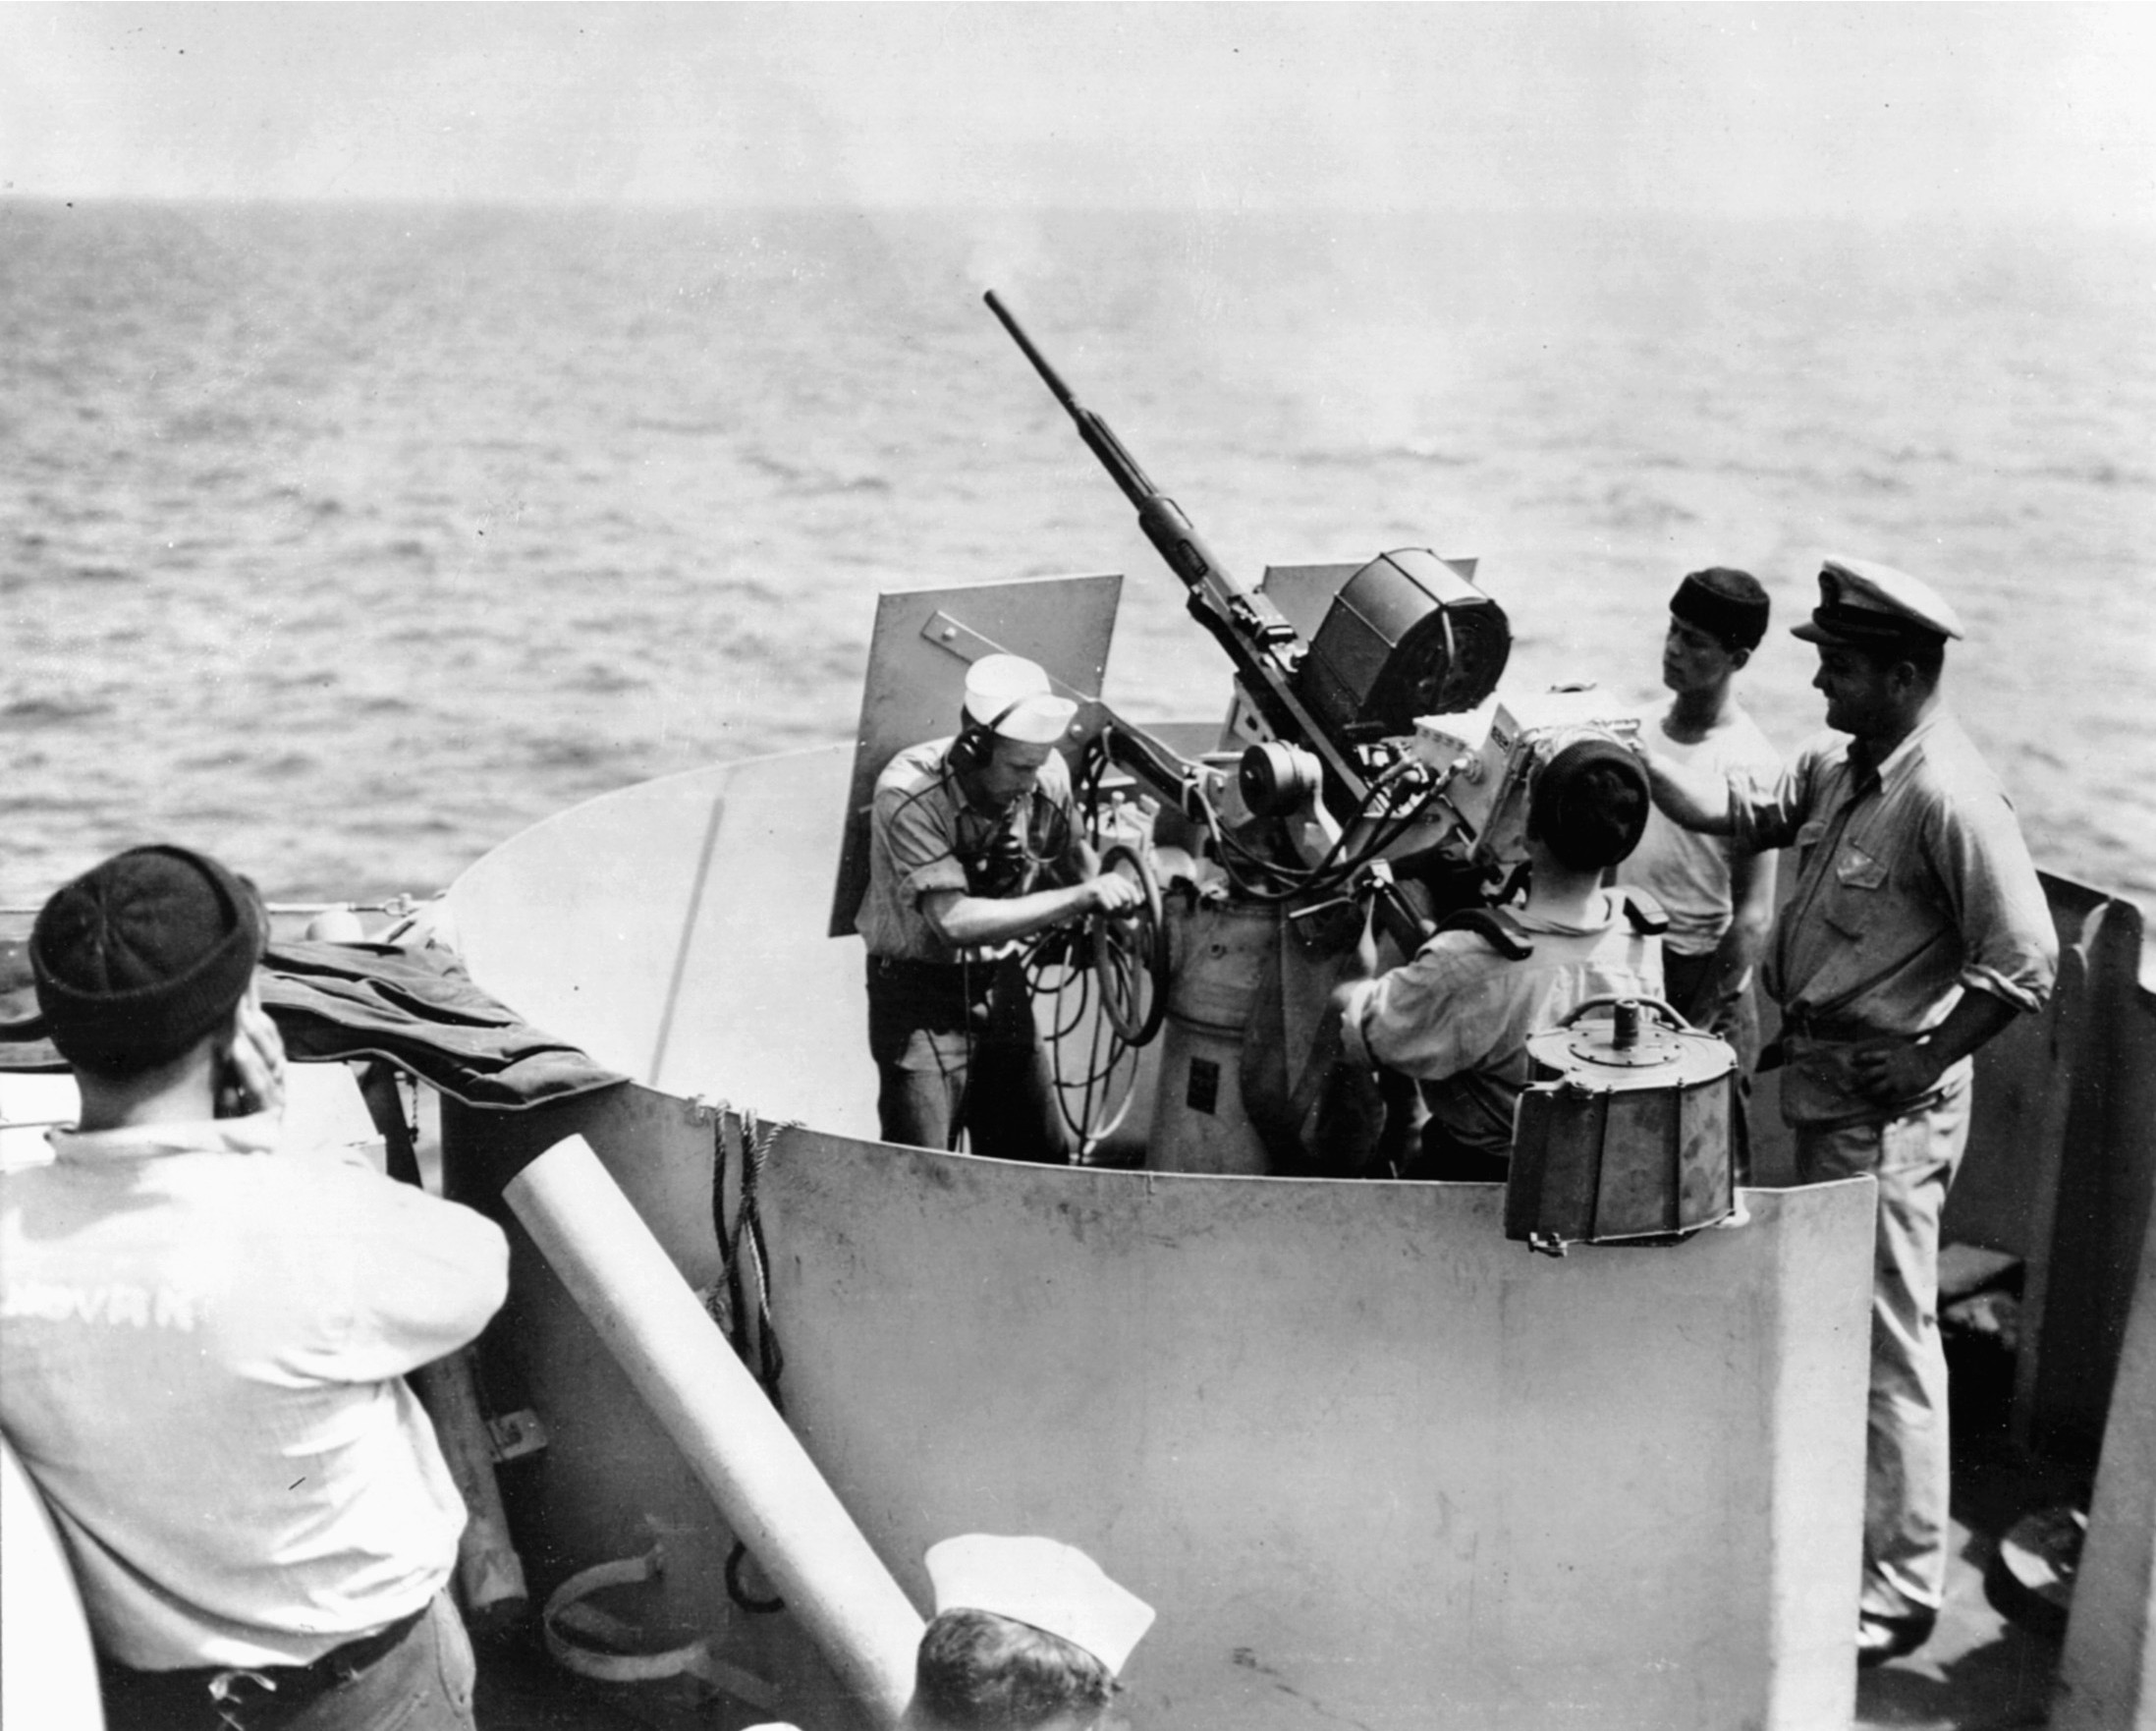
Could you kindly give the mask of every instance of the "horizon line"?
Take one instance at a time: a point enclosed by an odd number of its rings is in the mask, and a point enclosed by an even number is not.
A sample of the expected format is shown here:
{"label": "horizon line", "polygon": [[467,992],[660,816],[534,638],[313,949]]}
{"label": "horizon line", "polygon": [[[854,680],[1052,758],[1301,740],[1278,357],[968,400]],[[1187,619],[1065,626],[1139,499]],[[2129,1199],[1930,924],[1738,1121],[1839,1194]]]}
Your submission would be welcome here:
{"label": "horizon line", "polygon": [[811,213],[867,218],[894,215],[967,217],[1069,216],[1229,218],[1240,220],[1363,218],[1389,221],[1503,218],[1572,222],[1608,228],[1633,222],[1684,221],[1746,226],[2000,228],[2049,226],[2156,234],[2156,213],[1937,211],[1910,213],[1801,210],[1767,212],[1648,206],[1633,207],[1494,204],[1282,203],[1278,204],[1061,202],[844,201],[825,198],[787,199],[608,198],[492,193],[478,195],[369,193],[328,194],[198,192],[44,192],[0,185],[0,206],[192,206],[302,208],[359,208],[513,213],[712,216]]}

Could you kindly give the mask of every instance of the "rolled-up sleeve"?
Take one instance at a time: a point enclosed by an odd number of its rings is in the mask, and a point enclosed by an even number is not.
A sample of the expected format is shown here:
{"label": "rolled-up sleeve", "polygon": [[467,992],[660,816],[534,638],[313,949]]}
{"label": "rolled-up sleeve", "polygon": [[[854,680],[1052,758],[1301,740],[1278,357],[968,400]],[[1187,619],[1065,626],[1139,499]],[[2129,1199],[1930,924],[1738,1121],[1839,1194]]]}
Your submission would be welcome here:
{"label": "rolled-up sleeve", "polygon": [[2041,1009],[2057,977],[2058,941],[2049,907],[2009,800],[2001,792],[1936,808],[1927,849],[1944,893],[1953,909],[1963,950],[1962,985],[1990,993],[2026,1011]]}
{"label": "rolled-up sleeve", "polygon": [[1797,889],[1778,921],[1766,980],[1776,999],[1877,1033],[1913,1033],[1940,1023],[1962,989],[1981,990],[2022,1011],[2038,1010],[2048,998],[2057,967],[2057,936],[2048,906],[2010,803],[1995,775],[1952,717],[1938,714],[1904,739],[1860,789],[1853,789],[1846,754],[1825,762],[1806,753],[1815,783]]}
{"label": "rolled-up sleeve", "polygon": [[901,788],[884,788],[877,793],[877,824],[889,850],[899,895],[915,904],[924,893],[937,890],[967,890],[966,869],[956,854],[939,803],[913,797]]}
{"label": "rolled-up sleeve", "polygon": [[1829,739],[1809,741],[1778,775],[1765,775],[1756,770],[1735,769],[1728,776],[1729,808],[1733,843],[1738,851],[1757,854],[1780,850],[1795,843],[1812,806],[1818,774],[1830,755],[1840,756],[1841,747]]}
{"label": "rolled-up sleeve", "polygon": [[1440,937],[1410,962],[1374,979],[1356,981],[1346,998],[1343,1032],[1347,1051],[1360,1061],[1373,1062],[1423,1080],[1440,1081],[1473,1068],[1488,1055],[1490,1028],[1457,1012],[1461,977],[1457,955]]}

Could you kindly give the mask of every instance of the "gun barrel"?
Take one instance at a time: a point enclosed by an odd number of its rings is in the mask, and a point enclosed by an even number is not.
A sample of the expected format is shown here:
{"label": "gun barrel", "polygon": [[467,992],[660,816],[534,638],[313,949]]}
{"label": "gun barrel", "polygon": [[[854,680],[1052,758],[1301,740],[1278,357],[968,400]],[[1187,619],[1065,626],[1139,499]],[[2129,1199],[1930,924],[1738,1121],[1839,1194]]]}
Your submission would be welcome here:
{"label": "gun barrel", "polygon": [[1084,443],[1133,505],[1143,509],[1164,497],[1100,416],[1082,406],[993,290],[986,292],[983,299],[1075,422]]}
{"label": "gun barrel", "polygon": [[1353,803],[1359,805],[1367,791],[1366,783],[1347,753],[1325,735],[1295,691],[1295,676],[1304,646],[1294,627],[1263,592],[1244,585],[1217,560],[1181,508],[1150,481],[1101,417],[1081,405],[992,289],[983,295],[986,304],[1074,420],[1082,439],[1137,511],[1140,529],[1188,590],[1189,611],[1225,649],[1269,725],[1284,738],[1308,744],[1337,775]]}
{"label": "gun barrel", "polygon": [[1058,400],[1069,411],[1077,415],[1080,407],[1070,389],[993,290],[984,293],[984,302],[1002,324]]}

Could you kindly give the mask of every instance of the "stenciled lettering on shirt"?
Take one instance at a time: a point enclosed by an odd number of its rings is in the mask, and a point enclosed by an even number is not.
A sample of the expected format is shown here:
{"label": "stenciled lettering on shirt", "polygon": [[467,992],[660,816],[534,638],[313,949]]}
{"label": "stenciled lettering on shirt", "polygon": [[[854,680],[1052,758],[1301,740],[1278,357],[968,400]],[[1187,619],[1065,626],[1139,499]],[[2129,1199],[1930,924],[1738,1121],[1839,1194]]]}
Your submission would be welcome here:
{"label": "stenciled lettering on shirt", "polygon": [[52,1322],[193,1332],[198,1324],[197,1297],[170,1286],[147,1287],[125,1282],[91,1285],[46,1282],[23,1282],[0,1285],[0,1319],[31,1319]]}

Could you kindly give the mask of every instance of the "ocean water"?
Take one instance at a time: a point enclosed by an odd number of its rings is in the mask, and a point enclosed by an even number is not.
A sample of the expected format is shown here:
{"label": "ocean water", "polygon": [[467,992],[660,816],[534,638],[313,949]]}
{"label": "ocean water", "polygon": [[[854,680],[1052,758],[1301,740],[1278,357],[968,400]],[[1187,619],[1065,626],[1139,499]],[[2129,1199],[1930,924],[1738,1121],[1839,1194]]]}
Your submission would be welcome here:
{"label": "ocean water", "polygon": [[1970,628],[1950,658],[1949,696],[2015,797],[2041,866],[2156,904],[2156,237],[2057,230],[1917,230],[1525,218],[641,211],[183,204],[71,205],[1,200],[0,227],[0,904],[28,904],[121,844],[169,837],[214,850],[288,901],[430,893],[514,832],[577,800],[700,762],[844,738],[853,725],[879,588],[1095,569],[1128,574],[1107,696],[1137,718],[1219,714],[1228,671],[1116,492],[982,305],[991,286],[1234,568],[1360,558],[1402,544],[1473,555],[1516,631],[1511,686],[1585,679],[1650,698],[1669,591],[1686,569],[1737,563],[1768,584],[1778,625],[1742,688],[1770,736],[1791,748],[1819,725],[1811,652],[1780,630],[1810,607],[1822,553],[1883,558],[1935,582]]}

